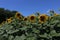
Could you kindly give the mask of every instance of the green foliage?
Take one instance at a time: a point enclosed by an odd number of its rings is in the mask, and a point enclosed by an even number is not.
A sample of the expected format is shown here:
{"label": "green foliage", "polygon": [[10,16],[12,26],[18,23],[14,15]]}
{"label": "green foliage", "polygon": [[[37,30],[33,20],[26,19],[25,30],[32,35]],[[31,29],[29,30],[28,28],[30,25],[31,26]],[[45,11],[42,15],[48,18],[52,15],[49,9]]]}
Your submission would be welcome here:
{"label": "green foliage", "polygon": [[[48,22],[41,24],[39,24],[38,21],[38,19],[36,23],[32,23],[28,21],[28,22],[21,20],[19,20],[13,17],[12,22],[11,23],[5,22],[0,28],[0,40],[59,40],[60,36],[60,16],[54,16],[50,19],[46,21]],[[38,12],[37,17],[39,14]],[[13,11],[13,13],[14,13],[14,12]]]}

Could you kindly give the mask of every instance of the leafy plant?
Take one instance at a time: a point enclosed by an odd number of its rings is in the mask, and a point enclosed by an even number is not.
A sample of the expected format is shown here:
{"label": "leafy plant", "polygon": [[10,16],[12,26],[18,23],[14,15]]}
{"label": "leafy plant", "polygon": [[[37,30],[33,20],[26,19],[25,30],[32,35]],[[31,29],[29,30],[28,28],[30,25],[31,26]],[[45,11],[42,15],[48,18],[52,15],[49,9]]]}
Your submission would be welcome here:
{"label": "leafy plant", "polygon": [[[9,21],[5,21],[5,23],[3,23],[0,27],[0,40],[59,40],[60,36],[60,13],[59,15],[55,15],[54,17],[54,11],[53,14],[50,16],[49,16],[45,14],[39,14],[37,13],[36,15],[32,15],[25,17],[22,16],[17,12],[15,16],[16,17],[12,17],[11,21],[7,22]],[[19,15],[18,16],[18,14],[19,14]],[[21,17],[21,18],[20,19],[20,17]],[[9,17],[9,19],[10,19],[10,18]],[[26,19],[25,20],[25,18],[26,18]]]}

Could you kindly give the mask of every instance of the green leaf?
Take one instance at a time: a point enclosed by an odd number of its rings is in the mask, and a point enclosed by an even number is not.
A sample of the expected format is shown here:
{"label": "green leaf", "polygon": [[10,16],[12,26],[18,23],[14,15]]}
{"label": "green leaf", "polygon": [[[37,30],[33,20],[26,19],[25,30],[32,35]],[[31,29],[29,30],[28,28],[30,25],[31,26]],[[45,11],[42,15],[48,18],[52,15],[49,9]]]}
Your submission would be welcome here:
{"label": "green leaf", "polygon": [[41,32],[35,28],[34,27],[32,32],[37,33]]}
{"label": "green leaf", "polygon": [[8,40],[13,40],[15,38],[11,35],[10,35]]}
{"label": "green leaf", "polygon": [[27,38],[27,40],[36,40],[36,38],[34,37],[31,37]]}
{"label": "green leaf", "polygon": [[41,37],[47,38],[48,36],[47,35],[49,34],[45,33],[42,35],[38,35]]}
{"label": "green leaf", "polygon": [[22,31],[27,29],[27,27],[25,26],[19,29],[22,30]]}
{"label": "green leaf", "polygon": [[10,34],[20,31],[17,29],[15,30],[10,30],[6,33]]}
{"label": "green leaf", "polygon": [[26,36],[24,35],[20,36],[16,36],[14,40],[22,40],[26,39]]}

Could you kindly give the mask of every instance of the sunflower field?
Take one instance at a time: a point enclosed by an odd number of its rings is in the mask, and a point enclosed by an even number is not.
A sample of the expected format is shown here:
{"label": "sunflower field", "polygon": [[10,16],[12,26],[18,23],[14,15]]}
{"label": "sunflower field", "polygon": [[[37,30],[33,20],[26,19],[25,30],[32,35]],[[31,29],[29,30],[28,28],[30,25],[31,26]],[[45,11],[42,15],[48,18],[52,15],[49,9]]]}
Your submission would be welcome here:
{"label": "sunflower field", "polygon": [[[5,21],[4,18],[2,18],[2,17],[4,17],[4,16],[1,16],[0,19],[1,20],[1,17],[3,21],[1,21],[1,23],[0,23],[0,40],[60,40],[60,14],[55,13],[54,11],[51,11],[49,12],[50,15],[47,15],[47,14],[40,14],[40,13],[32,14],[32,15],[26,16],[26,17],[20,14],[22,14],[16,11],[12,12],[10,11],[10,12],[6,12],[6,10],[4,11],[1,9],[2,11],[0,13],[2,13],[0,14],[1,15],[1,14],[4,14],[5,15]],[[9,14],[10,16],[8,16],[7,14]],[[3,12],[5,12],[5,13],[3,13]],[[3,12],[2,11],[3,11]],[[7,16],[6,16],[7,15]]]}

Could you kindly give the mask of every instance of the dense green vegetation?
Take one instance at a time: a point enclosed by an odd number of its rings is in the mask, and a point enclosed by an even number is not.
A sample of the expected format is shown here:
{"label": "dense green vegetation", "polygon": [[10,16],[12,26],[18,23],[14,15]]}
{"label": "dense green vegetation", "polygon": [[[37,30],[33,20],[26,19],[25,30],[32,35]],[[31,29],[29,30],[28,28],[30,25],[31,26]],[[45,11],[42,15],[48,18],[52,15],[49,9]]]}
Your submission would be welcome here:
{"label": "dense green vegetation", "polygon": [[60,40],[60,14],[55,13],[53,10],[50,10],[49,14],[50,12],[50,15],[42,14],[41,14],[37,12],[35,13],[37,14],[33,14],[31,15],[26,17],[21,14],[17,11],[15,11],[5,10],[4,8],[0,8],[0,24],[1,22],[0,27],[0,40]]}

